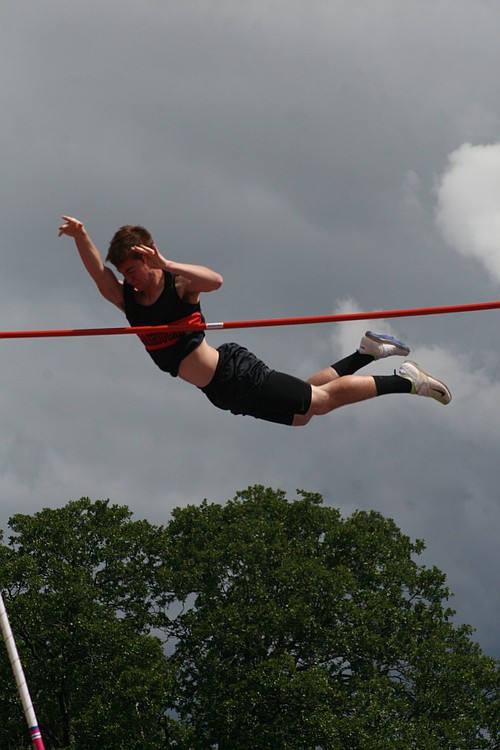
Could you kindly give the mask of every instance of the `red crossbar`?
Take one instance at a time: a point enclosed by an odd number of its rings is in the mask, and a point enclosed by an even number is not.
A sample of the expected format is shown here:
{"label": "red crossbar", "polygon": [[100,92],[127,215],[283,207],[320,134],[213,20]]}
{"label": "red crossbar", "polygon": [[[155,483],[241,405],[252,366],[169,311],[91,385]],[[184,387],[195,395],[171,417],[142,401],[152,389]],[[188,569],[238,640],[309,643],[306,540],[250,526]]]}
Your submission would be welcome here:
{"label": "red crossbar", "polygon": [[488,302],[418,308],[365,312],[357,312],[316,316],[253,320],[190,324],[179,325],[175,323],[163,326],[122,327],[116,328],[66,329],[11,331],[0,331],[0,339],[62,337],[117,335],[126,334],[141,334],[162,331],[224,330],[242,328],[262,327],[344,322],[348,321],[445,314],[492,310],[500,308],[500,300]]}

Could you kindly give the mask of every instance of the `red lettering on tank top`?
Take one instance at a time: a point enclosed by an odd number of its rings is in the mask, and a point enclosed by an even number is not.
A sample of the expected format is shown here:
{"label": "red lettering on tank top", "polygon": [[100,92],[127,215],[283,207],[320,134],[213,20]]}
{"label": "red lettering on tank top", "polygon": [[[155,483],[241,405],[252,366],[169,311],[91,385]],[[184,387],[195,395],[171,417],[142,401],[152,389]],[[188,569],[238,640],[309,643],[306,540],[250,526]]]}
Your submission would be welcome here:
{"label": "red lettering on tank top", "polygon": [[[137,335],[148,351],[156,350],[166,348],[175,344],[187,332],[179,331],[160,331]],[[171,322],[174,324],[189,325],[202,323],[202,318],[200,312],[196,312],[184,318]]]}

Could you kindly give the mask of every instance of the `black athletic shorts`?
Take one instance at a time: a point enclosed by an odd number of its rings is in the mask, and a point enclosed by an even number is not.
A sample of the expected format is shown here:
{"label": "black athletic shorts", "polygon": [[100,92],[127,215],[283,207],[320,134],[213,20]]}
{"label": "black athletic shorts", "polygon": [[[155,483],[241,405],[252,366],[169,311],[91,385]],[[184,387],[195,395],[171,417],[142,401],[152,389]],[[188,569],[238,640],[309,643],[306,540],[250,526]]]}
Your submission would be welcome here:
{"label": "black athletic shorts", "polygon": [[272,370],[245,348],[234,343],[225,343],[218,348],[219,360],[214,376],[209,385],[201,389],[210,401],[218,408],[231,411],[234,415],[248,415],[259,419],[291,426],[295,414],[306,414],[310,406],[312,393],[310,384],[298,378]]}

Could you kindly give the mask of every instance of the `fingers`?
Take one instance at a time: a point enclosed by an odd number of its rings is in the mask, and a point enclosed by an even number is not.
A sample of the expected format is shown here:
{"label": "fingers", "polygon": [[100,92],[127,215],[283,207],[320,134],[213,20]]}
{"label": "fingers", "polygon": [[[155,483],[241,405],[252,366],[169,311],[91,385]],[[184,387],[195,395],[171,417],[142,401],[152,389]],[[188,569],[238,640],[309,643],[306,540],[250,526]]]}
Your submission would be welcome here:
{"label": "fingers", "polygon": [[70,225],[74,225],[76,229],[83,225],[82,224],[78,219],[69,216],[63,215],[62,217],[65,222]]}
{"label": "fingers", "polygon": [[149,264],[149,265],[154,264],[158,261],[158,251],[146,245],[134,245],[132,248],[132,252],[137,253],[143,257],[145,262]]}
{"label": "fingers", "polygon": [[71,236],[76,232],[78,232],[83,228],[83,224],[75,218],[69,216],[63,215],[62,218],[66,222],[59,227],[58,237],[64,235],[62,234],[67,234]]}
{"label": "fingers", "polygon": [[151,268],[156,269],[164,268],[165,260],[160,254],[154,244],[152,247],[145,245],[136,245],[131,248],[131,250],[141,256],[146,264]]}
{"label": "fingers", "polygon": [[158,256],[158,251],[154,248],[144,245],[136,245],[131,248],[133,252],[139,253],[147,258],[145,259],[152,259]]}
{"label": "fingers", "polygon": [[[66,224],[62,224],[59,228],[58,235],[58,237],[60,237],[65,234],[66,234],[66,230],[69,228],[69,224],[67,222]],[[67,217],[62,217],[65,218]]]}

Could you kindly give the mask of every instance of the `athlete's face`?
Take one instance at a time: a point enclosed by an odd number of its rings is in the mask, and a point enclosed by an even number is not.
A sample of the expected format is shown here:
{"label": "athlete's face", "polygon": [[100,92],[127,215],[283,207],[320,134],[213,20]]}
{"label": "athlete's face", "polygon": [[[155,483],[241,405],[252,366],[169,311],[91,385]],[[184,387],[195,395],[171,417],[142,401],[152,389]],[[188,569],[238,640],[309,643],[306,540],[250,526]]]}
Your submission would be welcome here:
{"label": "athlete's face", "polygon": [[127,283],[140,291],[147,285],[150,276],[151,270],[145,262],[141,259],[130,258],[125,261],[118,267],[118,271],[122,274]]}

